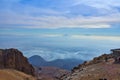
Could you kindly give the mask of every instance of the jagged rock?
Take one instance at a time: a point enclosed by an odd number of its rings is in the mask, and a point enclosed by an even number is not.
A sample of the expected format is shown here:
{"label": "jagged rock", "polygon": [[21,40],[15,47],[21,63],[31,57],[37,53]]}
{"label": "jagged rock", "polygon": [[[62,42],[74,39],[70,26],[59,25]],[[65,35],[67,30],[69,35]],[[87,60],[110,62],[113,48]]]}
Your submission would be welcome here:
{"label": "jagged rock", "polygon": [[112,49],[111,51],[113,52],[110,54],[104,54],[98,57],[96,57],[92,60],[90,61],[86,61],[82,64],[78,65],[78,66],[73,68],[71,74],[63,76],[61,79],[62,80],[118,80],[120,79],[119,74],[120,76],[120,68],[119,70],[120,64],[120,49]]}
{"label": "jagged rock", "polygon": [[116,63],[120,63],[120,49],[114,49],[110,50],[112,51],[112,56],[114,56],[115,62]]}
{"label": "jagged rock", "polygon": [[86,61],[82,64],[78,65],[78,66],[73,68],[72,70],[73,72],[77,69],[80,69],[87,66],[100,63],[103,62],[109,62],[116,63],[120,63],[120,49],[112,49],[111,51],[113,52],[110,54],[104,54],[98,57],[92,58],[94,59],[90,61]]}
{"label": "jagged rock", "polygon": [[1,69],[5,68],[14,69],[18,70],[31,75],[34,75],[34,69],[31,64],[30,65],[26,57],[23,56],[22,52],[19,51],[19,50],[11,48],[12,49],[0,49],[0,67]]}

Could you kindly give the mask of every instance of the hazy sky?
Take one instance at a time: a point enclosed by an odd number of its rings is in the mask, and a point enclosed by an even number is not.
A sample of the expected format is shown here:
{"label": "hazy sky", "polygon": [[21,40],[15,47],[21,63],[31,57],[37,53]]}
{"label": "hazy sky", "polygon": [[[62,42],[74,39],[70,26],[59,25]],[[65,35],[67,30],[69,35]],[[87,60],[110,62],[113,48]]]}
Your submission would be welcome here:
{"label": "hazy sky", "polygon": [[[61,48],[67,47],[76,48],[74,47],[86,48],[90,48],[99,50],[104,49],[114,48],[118,48],[120,44],[120,0],[68,0],[0,0],[0,48],[7,48],[12,47],[19,48],[26,52],[27,56],[31,56],[33,53],[28,54],[27,49],[28,48],[35,50],[38,49],[37,52],[32,51],[36,54],[40,54],[41,48],[39,49],[37,47],[44,46],[57,48],[55,47],[63,47]],[[63,54],[58,55],[60,52],[55,51],[57,58],[62,58],[66,57],[71,58],[72,56],[77,57],[76,53],[71,55],[69,55],[65,52],[62,52],[68,55],[61,55]],[[49,55],[48,54],[49,60],[55,59],[55,57],[49,57]],[[42,49],[43,53],[46,49]],[[46,52],[50,54],[53,52]],[[102,50],[103,52],[106,50]],[[43,57],[46,55],[42,55]],[[95,54],[91,55],[92,56]]]}

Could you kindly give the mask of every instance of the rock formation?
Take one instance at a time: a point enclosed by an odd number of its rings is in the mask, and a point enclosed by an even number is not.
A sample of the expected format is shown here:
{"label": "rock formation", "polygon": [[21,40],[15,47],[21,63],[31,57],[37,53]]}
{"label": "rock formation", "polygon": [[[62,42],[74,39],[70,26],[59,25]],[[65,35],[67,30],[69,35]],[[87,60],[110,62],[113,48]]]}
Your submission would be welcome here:
{"label": "rock formation", "polygon": [[19,50],[11,48],[12,49],[0,49],[0,68],[2,69],[6,68],[5,69],[9,68],[7,69],[15,69],[23,72],[31,75],[34,75],[34,69],[31,64],[30,65],[26,57],[23,56],[22,52],[19,51]]}

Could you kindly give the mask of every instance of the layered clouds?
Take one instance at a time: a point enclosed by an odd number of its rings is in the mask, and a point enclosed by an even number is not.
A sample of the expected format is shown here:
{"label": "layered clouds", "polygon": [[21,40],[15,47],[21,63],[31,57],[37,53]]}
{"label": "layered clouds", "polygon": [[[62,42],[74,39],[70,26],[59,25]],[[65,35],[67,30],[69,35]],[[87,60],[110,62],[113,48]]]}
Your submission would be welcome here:
{"label": "layered clouds", "polygon": [[26,56],[29,57],[33,55],[39,55],[43,57],[47,60],[61,59],[68,58],[75,58],[80,59],[87,60],[104,53],[104,52],[108,53],[111,48],[118,48],[120,44],[120,0],[88,0],[0,0],[0,48],[17,48],[23,51]]}
{"label": "layered clouds", "polygon": [[120,42],[120,36],[108,35],[98,35],[82,34],[66,34],[62,33],[57,34],[53,33],[45,33],[41,34],[37,33],[37,34],[24,33],[20,34],[19,32],[15,34],[11,33],[13,34],[8,33],[0,35],[0,48],[16,48],[22,51],[26,57],[29,57],[35,55],[39,55],[43,57],[45,59],[51,61],[51,60],[60,59],[72,58],[85,60],[89,60],[96,56],[98,56],[104,53],[109,53],[110,49],[119,48]]}
{"label": "layered clouds", "polygon": [[[24,53],[27,57],[31,57],[33,54],[34,52],[34,55],[38,55],[42,57],[46,60],[51,61],[57,59],[75,59],[88,60],[92,59],[95,55],[96,56],[100,55],[100,51],[101,50],[97,50],[95,51],[91,49],[86,49],[88,50],[81,48],[83,49],[62,49],[58,48],[60,49],[54,48],[56,49],[52,48],[45,48],[41,47],[43,48],[40,47],[38,48],[33,48],[29,50],[25,50],[23,51]],[[94,53],[97,52],[99,53],[99,54]]]}
{"label": "layered clouds", "polygon": [[15,0],[2,0],[0,1],[1,6],[0,15],[0,27],[4,28],[7,27],[7,28],[15,26],[14,28],[56,28],[54,29],[59,28],[109,28],[113,27],[113,24],[119,24],[120,22],[120,1],[116,0],[112,0],[108,1],[107,0],[103,1],[99,0],[91,0],[93,1],[85,0],[63,0],[59,1],[53,0]]}

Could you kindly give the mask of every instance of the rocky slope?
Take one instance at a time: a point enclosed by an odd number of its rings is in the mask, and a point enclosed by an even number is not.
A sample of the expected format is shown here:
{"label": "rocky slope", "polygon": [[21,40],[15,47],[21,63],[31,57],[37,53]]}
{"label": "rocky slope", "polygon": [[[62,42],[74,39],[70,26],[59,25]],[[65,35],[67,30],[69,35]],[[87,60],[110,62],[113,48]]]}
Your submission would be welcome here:
{"label": "rocky slope", "polygon": [[115,49],[114,51],[113,49],[111,54],[104,54],[101,56],[97,57],[90,61],[86,61],[82,64],[78,65],[80,66],[74,67],[74,68],[71,73],[62,77],[61,80],[120,80],[120,51],[119,49]]}
{"label": "rocky slope", "polygon": [[11,69],[4,69],[0,70],[0,80],[37,80],[32,76],[31,76],[19,71]]}
{"label": "rocky slope", "polygon": [[59,80],[61,76],[65,75],[71,72],[69,72],[69,71],[55,67],[41,67],[39,68],[34,69],[36,70],[37,79],[38,78],[40,80]]}
{"label": "rocky slope", "polygon": [[19,50],[11,48],[12,49],[0,49],[0,69],[7,69],[5,68],[10,69],[15,69],[23,72],[27,74],[34,75],[34,69],[31,64],[30,65],[26,57],[23,56],[22,52],[19,51]]}

